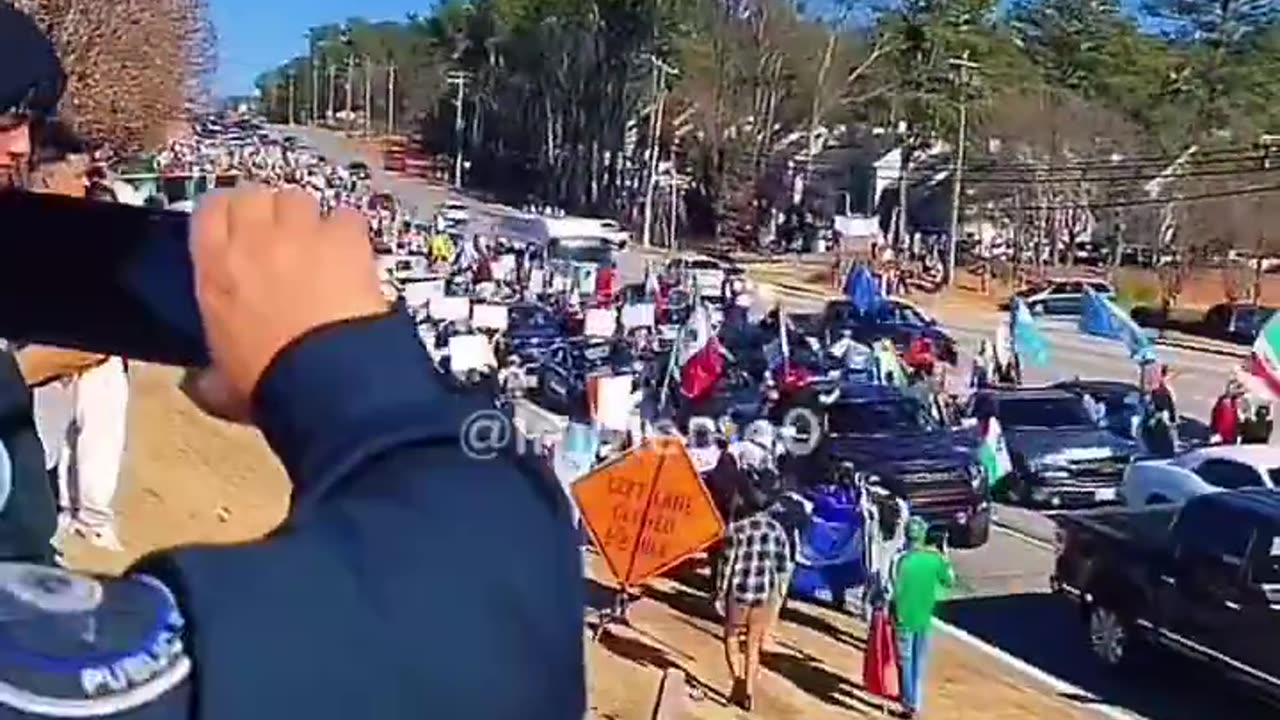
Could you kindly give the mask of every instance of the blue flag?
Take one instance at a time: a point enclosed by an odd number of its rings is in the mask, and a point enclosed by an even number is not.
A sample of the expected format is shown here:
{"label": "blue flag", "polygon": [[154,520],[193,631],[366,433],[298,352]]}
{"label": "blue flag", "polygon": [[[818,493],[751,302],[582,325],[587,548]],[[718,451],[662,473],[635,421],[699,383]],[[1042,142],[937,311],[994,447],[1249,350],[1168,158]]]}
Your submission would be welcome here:
{"label": "blue flag", "polygon": [[866,266],[860,264],[851,270],[846,280],[845,287],[845,293],[859,313],[865,315],[873,313],[880,307],[884,300],[879,284]]}
{"label": "blue flag", "polygon": [[1108,298],[1086,287],[1078,326],[1081,333],[1120,341],[1124,343],[1131,358],[1141,363],[1152,362],[1156,360],[1154,345],[1144,330]]}
{"label": "blue flag", "polygon": [[1047,364],[1049,359],[1048,346],[1046,341],[1024,301],[1020,298],[1015,297],[1012,302],[1010,323],[1014,350],[1023,360],[1037,366],[1043,366]]}

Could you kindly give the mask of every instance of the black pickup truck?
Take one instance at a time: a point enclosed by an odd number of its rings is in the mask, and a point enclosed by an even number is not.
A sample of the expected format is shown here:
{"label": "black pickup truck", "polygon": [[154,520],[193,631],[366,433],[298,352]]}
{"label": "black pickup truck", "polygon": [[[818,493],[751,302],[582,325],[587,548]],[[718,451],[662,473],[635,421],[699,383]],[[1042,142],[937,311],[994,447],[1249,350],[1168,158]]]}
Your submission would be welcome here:
{"label": "black pickup truck", "polygon": [[1280,492],[1258,489],[1205,494],[1192,499],[1182,506],[1155,506],[1141,511],[1111,509],[1058,515],[1058,552],[1052,586],[1078,603],[1092,651],[1106,666],[1127,666],[1146,649],[1163,648],[1205,662],[1211,667],[1254,688],[1269,702],[1280,702],[1280,567]]}

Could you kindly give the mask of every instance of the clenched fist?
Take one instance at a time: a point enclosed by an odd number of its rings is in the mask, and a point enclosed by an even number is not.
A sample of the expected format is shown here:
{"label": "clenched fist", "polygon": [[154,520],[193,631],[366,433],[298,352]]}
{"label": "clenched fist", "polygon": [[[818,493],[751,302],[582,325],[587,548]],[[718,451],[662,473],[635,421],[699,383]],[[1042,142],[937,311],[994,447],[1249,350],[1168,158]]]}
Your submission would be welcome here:
{"label": "clenched fist", "polygon": [[208,195],[194,212],[191,242],[197,300],[213,362],[212,375],[202,382],[188,382],[187,390],[201,407],[225,419],[244,419],[252,392],[269,363],[284,346],[314,328],[342,320],[384,313],[388,308],[378,285],[366,222],[357,212],[343,208],[324,218],[315,200],[303,190],[275,190],[253,186]]}

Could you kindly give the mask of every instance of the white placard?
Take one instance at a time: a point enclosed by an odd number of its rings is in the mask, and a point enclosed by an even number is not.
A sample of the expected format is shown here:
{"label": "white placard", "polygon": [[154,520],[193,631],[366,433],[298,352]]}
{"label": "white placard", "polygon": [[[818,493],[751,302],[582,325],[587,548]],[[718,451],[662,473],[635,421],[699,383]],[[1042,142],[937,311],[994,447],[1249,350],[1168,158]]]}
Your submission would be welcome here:
{"label": "white placard", "polygon": [[591,308],[586,311],[584,322],[584,335],[591,337],[613,337],[616,331],[617,321],[615,311],[610,308]]}
{"label": "white placard", "polygon": [[407,308],[426,307],[433,299],[444,296],[445,290],[445,283],[443,279],[435,279],[422,281],[412,281],[404,283],[402,292]]}
{"label": "white placard", "polygon": [[432,319],[438,321],[455,321],[469,318],[471,311],[471,301],[469,297],[455,296],[441,296],[431,299],[429,306],[429,312]]}
{"label": "white placard", "polygon": [[450,369],[455,375],[470,370],[483,370],[497,366],[496,360],[490,343],[484,335],[475,334],[450,336],[449,343]]}
{"label": "white placard", "polygon": [[553,273],[551,280],[551,291],[554,293],[560,293],[569,292],[571,285],[570,278],[566,275],[559,273]]}
{"label": "white placard", "polygon": [[514,278],[516,269],[516,259],[514,255],[508,254],[504,254],[499,256],[492,261],[491,268],[494,277],[499,280],[506,282]]}
{"label": "white placard", "polygon": [[630,417],[633,409],[633,376],[629,374],[615,376],[595,377],[589,381],[595,384],[593,418],[601,428],[622,432],[628,429]]}
{"label": "white placard", "polygon": [[630,304],[623,307],[622,312],[622,324],[625,329],[631,329],[641,327],[651,327],[655,326],[656,310],[655,304],[650,303]]}
{"label": "white placard", "polygon": [[504,305],[486,304],[477,304],[472,307],[472,325],[478,329],[491,329],[505,332],[509,323],[508,307]]}
{"label": "white placard", "polygon": [[534,268],[529,271],[528,287],[534,294],[539,294],[543,292],[546,275],[544,270],[540,268]]}

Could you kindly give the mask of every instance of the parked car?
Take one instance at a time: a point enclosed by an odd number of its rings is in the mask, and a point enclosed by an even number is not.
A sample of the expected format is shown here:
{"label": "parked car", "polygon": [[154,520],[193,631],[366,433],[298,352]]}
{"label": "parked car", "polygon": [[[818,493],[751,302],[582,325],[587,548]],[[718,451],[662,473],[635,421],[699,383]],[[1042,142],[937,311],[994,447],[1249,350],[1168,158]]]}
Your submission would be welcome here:
{"label": "parked car", "polygon": [[1115,509],[1058,515],[1057,557],[1051,585],[1080,606],[1087,641],[1097,659],[1110,668],[1135,665],[1145,649],[1164,649],[1202,662],[1214,672],[1245,682],[1267,700],[1280,702],[1280,654],[1275,651],[1280,635],[1280,493],[1258,489],[1200,495],[1181,506],[1154,506],[1144,510]]}
{"label": "parked car", "polygon": [[1215,445],[1190,450],[1173,458],[1136,461],[1126,470],[1120,493],[1127,507],[1138,509],[1155,504],[1183,502],[1202,494],[1250,488],[1277,489],[1280,485],[1280,448],[1267,445]]}
{"label": "parked car", "polygon": [[618,251],[625,251],[631,242],[631,233],[625,229],[615,220],[605,218],[597,219],[600,235],[613,244]]}
{"label": "parked car", "polygon": [[913,513],[933,524],[945,527],[956,547],[975,548],[988,542],[991,526],[990,484],[982,467],[976,461],[976,439],[970,432],[942,427],[919,401],[890,386],[867,385],[849,389],[821,412],[822,434],[815,451],[799,466],[798,476],[815,481],[834,477],[843,463],[851,463],[857,470],[874,475],[874,482],[909,503]]}
{"label": "parked car", "polygon": [[674,258],[667,263],[666,272],[670,277],[686,280],[690,288],[696,288],[696,292],[704,299],[713,300],[722,300],[724,282],[727,270],[726,264],[713,258],[699,255],[693,255]]}
{"label": "parked car", "polygon": [[1208,336],[1245,344],[1253,344],[1262,328],[1275,312],[1275,308],[1249,304],[1223,303],[1212,307],[1206,312],[1202,324],[1203,333]]}
{"label": "parked car", "polygon": [[639,378],[645,370],[644,365],[635,358],[625,344],[607,340],[575,338],[551,349],[542,363],[538,377],[539,402],[550,409],[569,414],[585,414],[587,407],[587,382],[591,376],[631,373]]}
{"label": "parked car", "polygon": [[1117,501],[1123,473],[1138,449],[1135,442],[1119,436],[1100,426],[1088,410],[1080,396],[1067,390],[1051,388],[1012,388],[979,391],[970,400],[966,414],[973,417],[982,403],[989,404],[1003,431],[1013,467],[1007,486],[1010,501],[1023,505],[1059,507],[1088,505]]}
{"label": "parked car", "polygon": [[[1023,300],[1034,315],[1078,315],[1082,312],[1084,293],[1086,287],[1101,295],[1112,298],[1116,295],[1114,289],[1108,282],[1092,279],[1071,279],[1051,282],[1046,285],[1030,287],[1016,292],[1015,296]],[[1009,309],[1011,300],[1002,304],[1002,309]]]}
{"label": "parked car", "polygon": [[453,226],[464,225],[471,220],[471,215],[469,207],[463,202],[454,200],[450,200],[445,202],[439,211],[439,214],[448,226]]}
{"label": "parked car", "polygon": [[367,164],[361,161],[352,161],[347,167],[348,172],[352,178],[358,181],[367,181],[371,179],[372,175],[370,169]]}
{"label": "parked car", "polygon": [[849,299],[833,300],[827,303],[820,317],[810,326],[825,344],[829,345],[836,341],[844,330],[848,330],[853,339],[864,345],[871,345],[875,340],[891,339],[900,352],[905,352],[915,339],[922,336],[930,341],[939,360],[952,364],[957,363],[958,355],[955,342],[939,325],[935,319],[913,304],[898,298],[887,298],[872,315],[862,314]]}
{"label": "parked car", "polygon": [[527,373],[535,373],[532,377],[536,379],[537,370],[552,348],[564,342],[567,333],[562,319],[545,306],[533,303],[516,303],[508,307],[508,326],[499,341],[497,355],[500,364],[504,364],[510,355],[516,355]]}

